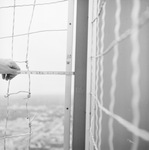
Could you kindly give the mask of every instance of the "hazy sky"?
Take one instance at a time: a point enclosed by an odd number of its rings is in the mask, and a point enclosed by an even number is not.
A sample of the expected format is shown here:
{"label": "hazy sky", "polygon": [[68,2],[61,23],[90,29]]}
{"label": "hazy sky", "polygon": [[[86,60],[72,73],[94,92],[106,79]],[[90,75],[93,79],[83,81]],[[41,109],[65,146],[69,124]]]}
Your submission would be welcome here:
{"label": "hazy sky", "polygon": [[[54,31],[50,32],[46,32],[38,33],[30,35],[29,56],[29,62],[30,70],[63,71],[65,70],[66,47],[67,37],[67,31]],[[34,32],[39,31],[48,30],[67,29],[67,8],[68,2],[62,2],[57,4],[47,5],[36,5],[30,32]],[[65,87],[65,76],[52,76],[54,75],[47,76],[31,75],[31,90],[33,94],[47,94],[60,93],[64,93]],[[25,6],[23,7],[16,7],[15,16],[15,32],[14,30],[15,35],[27,33],[31,16],[33,6]],[[13,7],[0,9],[0,37],[3,37],[12,35],[13,9]],[[27,47],[27,36],[20,36],[14,38],[14,45],[13,43],[14,51],[14,61],[24,61],[25,59]],[[11,85],[10,92],[16,92],[22,90],[28,90],[28,79],[27,75],[19,75],[14,79],[12,80]],[[4,39],[0,39],[0,58],[11,58],[12,38],[6,38]],[[7,82],[1,79],[0,80],[0,95],[5,95],[7,88]],[[33,0],[16,0],[16,5],[33,4]],[[6,1],[0,1],[0,7],[5,6],[13,6],[13,0],[8,0]],[[53,2],[48,0],[37,0],[36,3],[42,3]],[[18,64],[22,70],[25,70],[25,64]]]}

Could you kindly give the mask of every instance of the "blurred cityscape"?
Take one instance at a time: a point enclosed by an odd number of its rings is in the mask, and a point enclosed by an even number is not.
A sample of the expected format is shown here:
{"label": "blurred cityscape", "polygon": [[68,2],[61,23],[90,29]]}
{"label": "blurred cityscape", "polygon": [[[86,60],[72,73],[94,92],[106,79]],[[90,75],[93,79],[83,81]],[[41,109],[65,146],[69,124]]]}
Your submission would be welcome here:
{"label": "blurred cityscape", "polygon": [[[47,104],[41,105],[42,104],[37,105],[38,101],[35,105],[29,105],[28,108],[28,113],[25,105],[20,106],[15,104],[10,106],[9,109],[9,118],[7,126],[7,136],[11,138],[7,138],[6,143],[6,148],[9,150],[28,150],[28,146],[30,145],[30,150],[63,150],[64,136],[64,105],[62,104],[57,103],[48,105]],[[4,150],[4,137],[6,122],[6,108],[3,107],[0,111],[0,150]],[[27,134],[30,132],[28,115],[30,116],[31,122],[31,133],[32,131],[31,137]],[[29,139],[31,139],[30,143]]]}

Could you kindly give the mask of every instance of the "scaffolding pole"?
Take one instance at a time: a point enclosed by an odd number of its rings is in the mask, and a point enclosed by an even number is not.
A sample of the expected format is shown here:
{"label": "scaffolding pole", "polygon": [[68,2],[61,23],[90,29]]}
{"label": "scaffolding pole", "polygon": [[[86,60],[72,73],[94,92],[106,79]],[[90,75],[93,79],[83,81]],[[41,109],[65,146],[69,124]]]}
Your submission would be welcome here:
{"label": "scaffolding pole", "polygon": [[[70,150],[70,127],[71,111],[71,97],[72,93],[71,95],[72,80],[72,76],[70,75],[66,75],[65,84],[65,115],[64,119],[65,117],[64,124],[64,150]],[[72,70],[72,58],[73,42],[73,35],[74,19],[74,0],[68,0],[68,23],[67,27],[68,25],[67,38],[67,48],[66,65],[66,72],[71,72]]]}
{"label": "scaffolding pole", "polygon": [[85,150],[85,135],[86,111],[86,88],[87,62],[87,48],[88,22],[88,0],[77,0],[76,9],[76,30],[75,57],[75,68],[74,95],[73,115],[73,129],[72,150]]}

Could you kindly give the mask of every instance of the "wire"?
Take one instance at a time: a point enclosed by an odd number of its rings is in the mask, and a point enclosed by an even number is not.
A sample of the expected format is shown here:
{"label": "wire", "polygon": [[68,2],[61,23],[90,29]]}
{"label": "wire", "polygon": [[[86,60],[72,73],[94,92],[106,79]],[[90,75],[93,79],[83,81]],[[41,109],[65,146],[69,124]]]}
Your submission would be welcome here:
{"label": "wire", "polygon": [[[106,1],[107,0],[102,0],[101,5],[96,8],[100,8],[98,10],[98,14],[96,16],[92,21],[93,24],[97,19],[99,19],[100,16],[103,10],[104,5]],[[99,2],[99,4],[100,4],[100,3]]]}
{"label": "wire", "polygon": [[30,40],[30,36],[29,31],[30,33],[32,23],[35,10],[35,8],[36,0],[34,0],[32,12],[30,20],[28,29],[27,42],[26,57],[26,67],[28,74],[28,93],[29,93],[26,99],[26,105],[27,117],[28,121],[29,131],[30,135],[29,133],[28,145],[28,149],[30,150],[31,140],[32,127],[31,120],[28,107],[28,102],[31,96],[31,79],[29,67],[28,57],[29,57]]}
{"label": "wire", "polygon": [[[114,52],[113,56],[112,67],[113,67],[111,77],[111,83],[110,96],[110,100],[109,109],[111,113],[114,113],[114,108],[116,99],[115,94],[116,96],[116,89],[117,83],[116,81],[118,69],[118,59],[119,55],[118,46],[117,44],[114,48]],[[115,40],[119,39],[120,22],[121,5],[121,0],[116,0],[116,4],[115,21],[115,31],[114,29],[115,36]],[[109,118],[109,144],[110,150],[114,150],[113,139],[114,135],[113,124],[113,118],[111,118],[113,117]]]}
{"label": "wire", "polygon": [[[60,3],[68,1],[69,0],[60,0],[62,1],[51,2],[47,3],[43,3],[35,4],[35,6],[37,6],[50,5]],[[26,4],[24,5],[15,5],[16,9],[18,7],[27,7],[34,6],[34,4]],[[0,9],[13,8],[15,7],[13,6],[2,6],[4,7],[0,7]]]}
{"label": "wire", "polygon": [[[13,37],[27,36],[29,35],[41,33],[48,32],[64,32],[68,30],[66,29],[58,29],[52,30],[54,29],[50,30],[45,30],[37,31],[26,33],[14,35]],[[3,36],[5,37],[0,37],[0,39],[12,38],[12,36]]]}
{"label": "wire", "polygon": [[[7,92],[7,98],[6,96],[7,101],[6,116],[5,126],[4,137],[4,150],[8,149],[7,148],[6,144],[8,143],[6,143],[7,137],[6,139],[7,131],[9,116],[9,109],[10,101],[9,103],[10,99],[9,95],[10,87],[10,80],[8,81]],[[12,36],[11,51],[11,57],[13,60],[13,54],[14,46],[13,48],[14,44],[14,37],[13,39],[14,34],[15,22],[15,10],[16,0],[14,0],[14,4],[13,15],[13,21],[12,32]]]}
{"label": "wire", "polygon": [[13,138],[17,138],[23,136],[27,136],[31,133],[23,133],[25,134],[12,135],[10,136],[6,135],[5,137],[1,137],[0,140],[4,140],[6,137],[6,139],[10,138],[8,139]]}
{"label": "wire", "polygon": [[[100,40],[100,36],[99,38],[100,34],[100,22],[99,18],[100,20],[99,16],[97,20],[96,18],[96,34],[97,32],[96,37],[96,54],[97,56],[100,52],[100,44],[99,46]],[[99,77],[99,59],[97,59],[96,62],[96,70],[95,75],[96,73],[95,89],[96,96],[98,97],[98,93],[99,87],[98,89]],[[98,126],[99,119],[98,114],[98,108],[97,104],[95,105],[96,109],[95,107],[96,111],[95,115],[96,117],[95,116],[96,122],[96,126],[95,124],[96,128],[95,134],[96,136],[96,143],[98,143],[98,138],[100,141],[100,133],[98,137],[98,128],[100,128],[100,125]],[[100,1],[97,1],[97,2],[96,6],[97,4],[96,11],[98,17],[99,11]],[[100,145],[99,148],[100,150]]]}
{"label": "wire", "polygon": [[[93,147],[94,145],[95,150],[98,150],[98,147],[95,140],[94,139],[94,135],[91,128],[90,127],[90,134],[91,140],[93,143]],[[91,126],[92,128],[94,120],[92,116],[91,121]]]}
{"label": "wire", "polygon": [[[133,6],[131,15],[132,23],[132,28],[133,34],[131,35],[132,51],[131,55],[132,73],[131,79],[132,93],[132,101],[131,99],[132,104],[133,122],[134,126],[139,127],[140,119],[140,110],[139,110],[141,91],[140,93],[140,88],[139,84],[140,80],[140,67],[139,62],[140,52],[139,35],[139,22],[140,4],[140,0],[133,0]],[[133,135],[133,140],[134,144],[132,146],[131,150],[137,150],[137,148],[139,144],[139,137],[135,135]],[[137,129],[136,132],[139,132]]]}
{"label": "wire", "polygon": [[[133,30],[131,29],[129,29],[126,31],[122,34],[121,34],[117,40],[113,40],[106,50],[104,50],[104,52],[96,56],[90,56],[93,58],[97,58],[107,54],[108,53],[115,47],[115,45],[119,44],[121,42],[129,37],[133,34]],[[145,11],[140,19],[139,24],[139,29],[141,29],[145,24],[149,22],[149,11],[147,11],[149,10]]]}
{"label": "wire", "polygon": [[[100,89],[99,100],[102,106],[103,104],[104,88],[103,89],[104,83],[104,74],[103,76],[104,72],[104,57],[100,57],[100,63],[99,61],[100,65],[100,76],[99,74],[100,78],[99,89]],[[101,45],[100,49],[100,53],[103,53],[104,48],[105,44],[104,46],[105,32],[105,24],[106,8],[106,3],[104,3],[103,7],[103,11],[101,19],[102,24],[101,27],[101,42],[100,40]],[[99,124],[99,146],[101,146],[101,139],[102,125],[102,121],[103,115],[101,109],[100,109]]]}
{"label": "wire", "polygon": [[12,50],[11,54],[12,56],[11,56],[13,60],[13,55],[14,45],[14,38],[15,24],[15,9],[16,1],[14,0],[14,4],[13,13],[13,19],[12,32],[12,45],[11,43],[12,47],[11,50]]}
{"label": "wire", "polygon": [[145,130],[141,129],[140,129],[133,124],[124,119],[116,114],[112,113],[107,109],[101,105],[98,98],[92,93],[91,94],[94,98],[94,99],[98,105],[99,108],[103,110],[102,111],[106,113],[106,114],[114,119],[120,124],[124,127],[129,131],[135,135],[141,138],[146,141],[149,141],[149,132]]}
{"label": "wire", "polygon": [[17,91],[19,92],[9,93],[5,96],[4,97],[6,98],[12,95],[16,95],[22,93],[28,93],[29,95],[29,92],[27,91]]}
{"label": "wire", "polygon": [[[95,142],[94,141],[94,127],[93,129],[94,125],[94,119],[95,121],[94,113],[95,101],[92,100],[92,95],[91,97],[91,116],[90,123],[91,121],[90,125],[90,129],[89,136],[91,137],[88,137],[92,140],[89,141],[89,150],[92,150]],[[94,90],[94,65],[93,65],[95,61],[96,60],[91,59],[90,67],[91,69],[91,90]],[[92,29],[91,36],[91,55],[93,55],[95,50],[94,49],[94,26],[92,25],[94,25],[92,22],[91,27],[91,31]],[[94,7],[95,0],[93,0],[93,10],[96,10],[95,9],[95,5]],[[93,18],[94,16],[94,11],[92,11],[91,17]],[[93,135],[92,133],[93,131]]]}

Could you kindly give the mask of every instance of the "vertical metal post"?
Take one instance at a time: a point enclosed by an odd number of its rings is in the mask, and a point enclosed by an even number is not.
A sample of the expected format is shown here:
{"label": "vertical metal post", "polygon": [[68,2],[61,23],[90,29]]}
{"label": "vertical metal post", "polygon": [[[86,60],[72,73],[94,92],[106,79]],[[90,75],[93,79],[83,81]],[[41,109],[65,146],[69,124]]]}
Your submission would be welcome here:
{"label": "vertical metal post", "polygon": [[88,22],[88,0],[77,0],[76,9],[76,14],[77,12],[76,19],[76,40],[75,63],[75,81],[74,94],[73,121],[73,133],[72,146],[72,150],[85,150],[85,135],[86,109],[86,88],[87,60],[87,48]]}
{"label": "vertical metal post", "polygon": [[[65,115],[64,119],[65,117],[64,124],[64,150],[70,150],[70,126],[71,110],[71,82],[72,78],[71,75],[66,75],[65,86]],[[74,18],[74,0],[68,0],[68,23],[67,27],[68,25],[67,38],[67,48],[66,65],[66,72],[71,72],[72,70],[72,57],[73,41],[73,26],[74,22],[73,24]]]}
{"label": "vertical metal post", "polygon": [[90,57],[93,55],[93,42],[92,44],[93,38],[92,40],[93,36],[93,22],[92,24],[93,18],[93,0],[89,0],[89,11],[88,16],[89,14],[88,21],[88,43],[87,60],[87,83],[86,87],[87,85],[86,91],[87,89],[86,94],[86,127],[85,144],[85,150],[91,150],[93,149],[93,145],[92,147],[90,141],[90,136],[91,120],[91,111],[92,111],[91,109],[92,105],[91,101],[92,97],[90,92],[91,92],[93,87],[92,86],[92,82],[93,84],[92,80],[93,78],[91,72],[92,74],[92,66],[91,68],[93,61],[94,60]]}

